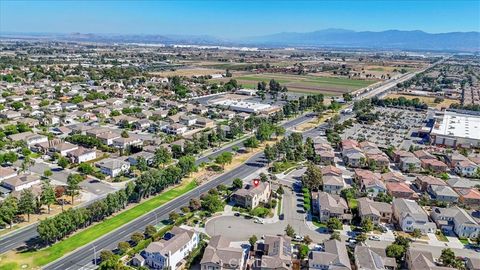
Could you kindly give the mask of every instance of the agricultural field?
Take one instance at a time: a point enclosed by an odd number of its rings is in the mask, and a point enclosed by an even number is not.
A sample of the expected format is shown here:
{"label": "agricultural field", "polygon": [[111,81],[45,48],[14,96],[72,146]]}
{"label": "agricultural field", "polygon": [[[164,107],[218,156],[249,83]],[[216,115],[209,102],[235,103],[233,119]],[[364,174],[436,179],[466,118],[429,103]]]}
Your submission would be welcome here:
{"label": "agricultural field", "polygon": [[337,77],[325,77],[310,75],[277,74],[269,73],[262,74],[235,74],[234,79],[235,79],[246,88],[256,88],[258,82],[263,81],[267,82],[274,78],[279,83],[288,87],[289,91],[293,92],[308,93],[308,94],[315,93],[321,93],[332,96],[350,92],[362,88],[366,87],[377,82],[373,80],[359,80]]}
{"label": "agricultural field", "polygon": [[198,76],[202,76],[216,74],[221,74],[225,73],[225,69],[204,68],[200,68],[194,67],[196,68],[182,68],[174,70],[170,70],[155,72],[151,72],[150,74],[155,76],[162,77],[184,76],[187,77]]}

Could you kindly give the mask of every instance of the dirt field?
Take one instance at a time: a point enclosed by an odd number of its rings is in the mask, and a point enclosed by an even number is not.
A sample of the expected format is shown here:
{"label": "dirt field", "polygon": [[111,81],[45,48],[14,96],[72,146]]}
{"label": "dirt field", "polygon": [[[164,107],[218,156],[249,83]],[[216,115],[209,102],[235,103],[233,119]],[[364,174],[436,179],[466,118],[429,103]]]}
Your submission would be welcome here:
{"label": "dirt field", "polygon": [[435,98],[433,97],[417,96],[413,95],[397,94],[390,94],[386,97],[389,98],[393,98],[404,97],[407,99],[412,99],[417,98],[422,102],[426,103],[429,107],[436,108],[436,109],[449,108],[450,105],[455,103],[459,103],[459,101],[457,100],[449,99],[445,99],[440,103],[436,103],[434,102]]}

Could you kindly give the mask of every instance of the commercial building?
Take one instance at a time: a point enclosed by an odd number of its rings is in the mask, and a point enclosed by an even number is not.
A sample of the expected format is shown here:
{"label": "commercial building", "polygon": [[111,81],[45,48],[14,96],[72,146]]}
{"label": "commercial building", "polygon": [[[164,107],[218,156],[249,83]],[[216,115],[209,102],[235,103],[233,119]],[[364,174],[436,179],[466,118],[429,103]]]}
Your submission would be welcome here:
{"label": "commercial building", "polygon": [[430,133],[430,137],[432,142],[438,145],[443,145],[451,147],[478,147],[480,144],[480,116],[449,111],[439,112],[435,113],[435,123]]}

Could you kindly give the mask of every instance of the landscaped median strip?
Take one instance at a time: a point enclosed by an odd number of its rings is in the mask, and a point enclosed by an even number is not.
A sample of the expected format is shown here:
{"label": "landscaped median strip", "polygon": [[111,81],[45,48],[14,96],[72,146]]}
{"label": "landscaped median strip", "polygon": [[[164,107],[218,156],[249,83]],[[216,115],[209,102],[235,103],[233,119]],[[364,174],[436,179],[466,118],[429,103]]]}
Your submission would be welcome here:
{"label": "landscaped median strip", "polygon": [[[197,187],[197,183],[193,180],[166,191],[129,209],[88,228],[73,235],[49,247],[38,251],[26,252],[19,255],[22,262],[31,263],[31,266],[43,266],[60,258],[66,254],[91,242],[141,216],[190,191]],[[12,267],[6,268],[0,265],[0,270],[15,269],[20,269],[19,265],[8,264],[8,260],[5,262]]]}

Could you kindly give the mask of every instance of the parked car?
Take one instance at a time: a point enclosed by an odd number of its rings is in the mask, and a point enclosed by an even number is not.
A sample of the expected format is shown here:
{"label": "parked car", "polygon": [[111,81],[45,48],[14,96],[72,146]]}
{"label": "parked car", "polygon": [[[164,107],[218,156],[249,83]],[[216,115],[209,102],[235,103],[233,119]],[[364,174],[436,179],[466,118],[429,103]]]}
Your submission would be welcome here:
{"label": "parked car", "polygon": [[380,237],[378,236],[372,235],[374,236],[371,236],[367,239],[374,241],[380,241]]}
{"label": "parked car", "polygon": [[265,223],[261,220],[257,218],[257,219],[254,220],[254,223],[260,224],[264,224]]}
{"label": "parked car", "polygon": [[300,235],[295,235],[294,238],[295,242],[296,241],[302,242],[304,239],[304,237]]}
{"label": "parked car", "polygon": [[240,213],[239,212],[235,212],[234,215],[234,216],[239,217],[240,215]]}

